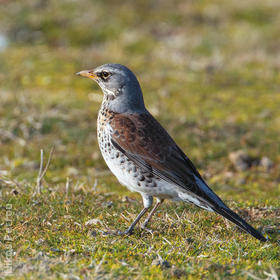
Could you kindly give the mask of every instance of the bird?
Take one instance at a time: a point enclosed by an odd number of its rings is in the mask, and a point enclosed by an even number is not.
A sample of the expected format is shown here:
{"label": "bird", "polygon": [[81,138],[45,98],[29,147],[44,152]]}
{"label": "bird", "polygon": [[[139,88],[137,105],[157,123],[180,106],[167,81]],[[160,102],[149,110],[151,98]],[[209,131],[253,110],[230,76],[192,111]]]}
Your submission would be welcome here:
{"label": "bird", "polygon": [[[116,231],[121,235],[128,235],[132,234],[135,226],[145,213],[151,210],[141,227],[145,228],[160,205],[167,199],[191,203],[203,209],[219,214],[235,224],[240,228],[262,242],[268,241],[261,233],[250,225],[223,202],[206,183],[192,162],[179,147],[169,134],[149,112],[145,106],[141,87],[138,80],[133,72],[125,66],[120,64],[105,64],[92,69],[80,71],[76,75],[89,78],[95,81],[103,91],[103,100],[97,117],[97,135],[99,147],[102,155],[109,168],[121,184],[125,186],[131,191],[140,193],[143,200],[143,208],[136,218],[125,231]],[[153,198],[156,198],[156,203],[153,209]]]}

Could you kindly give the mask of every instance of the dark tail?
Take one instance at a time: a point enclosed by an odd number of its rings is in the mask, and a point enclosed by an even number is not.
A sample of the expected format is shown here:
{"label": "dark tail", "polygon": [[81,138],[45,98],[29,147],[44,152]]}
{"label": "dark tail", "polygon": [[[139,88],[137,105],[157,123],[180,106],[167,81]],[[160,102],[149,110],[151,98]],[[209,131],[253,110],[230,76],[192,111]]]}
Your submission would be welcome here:
{"label": "dark tail", "polygon": [[262,234],[247,223],[240,217],[238,215],[228,208],[217,207],[213,209],[213,210],[229,220],[235,224],[239,227],[247,232],[253,236],[257,239],[261,241],[266,242],[267,240]]}

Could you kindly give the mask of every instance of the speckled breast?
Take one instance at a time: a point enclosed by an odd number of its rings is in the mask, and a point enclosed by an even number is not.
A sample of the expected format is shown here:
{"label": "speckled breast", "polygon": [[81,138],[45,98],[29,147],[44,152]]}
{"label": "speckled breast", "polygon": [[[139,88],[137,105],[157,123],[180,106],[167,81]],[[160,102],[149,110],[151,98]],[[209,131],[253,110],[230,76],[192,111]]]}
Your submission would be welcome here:
{"label": "speckled breast", "polygon": [[119,181],[119,182],[127,187],[132,191],[142,192],[149,193],[149,189],[154,188],[158,185],[152,173],[147,172],[137,166],[130,160],[120,151],[112,145],[111,139],[112,131],[110,131],[110,124],[116,114],[103,106],[102,107],[99,112],[98,118],[97,129],[98,141],[101,152],[103,157],[109,168]]}

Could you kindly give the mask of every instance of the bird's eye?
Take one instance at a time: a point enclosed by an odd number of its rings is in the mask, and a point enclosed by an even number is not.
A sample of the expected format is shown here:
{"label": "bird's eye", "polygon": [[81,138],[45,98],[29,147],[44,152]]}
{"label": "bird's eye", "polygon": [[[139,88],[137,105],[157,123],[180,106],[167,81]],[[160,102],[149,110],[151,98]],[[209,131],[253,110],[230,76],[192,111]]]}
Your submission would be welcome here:
{"label": "bird's eye", "polygon": [[110,73],[106,71],[102,71],[101,73],[101,77],[103,80],[107,80],[111,74]]}

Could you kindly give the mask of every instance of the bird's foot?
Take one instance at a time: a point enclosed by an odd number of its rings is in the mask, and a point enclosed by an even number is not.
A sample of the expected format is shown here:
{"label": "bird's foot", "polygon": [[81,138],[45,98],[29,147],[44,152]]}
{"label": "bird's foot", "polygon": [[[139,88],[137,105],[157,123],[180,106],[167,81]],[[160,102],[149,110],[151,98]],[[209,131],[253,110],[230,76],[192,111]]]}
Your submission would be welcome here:
{"label": "bird's foot", "polygon": [[132,235],[133,233],[133,229],[128,229],[124,231],[117,231],[117,233],[115,234],[120,235]]}
{"label": "bird's foot", "polygon": [[116,231],[111,231],[111,230],[109,231],[105,231],[101,230],[102,235],[105,236],[116,235]]}
{"label": "bird's foot", "polygon": [[112,231],[114,230],[110,231],[102,231],[102,235],[105,236],[111,236],[109,235],[116,236],[131,235],[133,234],[133,230],[128,230],[130,229],[123,231],[116,230]]}

